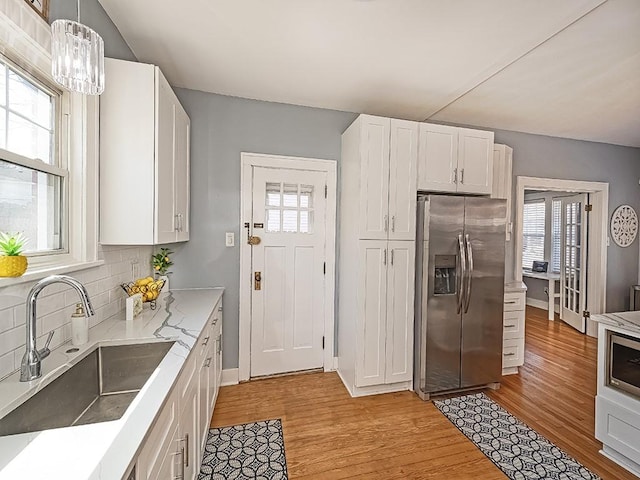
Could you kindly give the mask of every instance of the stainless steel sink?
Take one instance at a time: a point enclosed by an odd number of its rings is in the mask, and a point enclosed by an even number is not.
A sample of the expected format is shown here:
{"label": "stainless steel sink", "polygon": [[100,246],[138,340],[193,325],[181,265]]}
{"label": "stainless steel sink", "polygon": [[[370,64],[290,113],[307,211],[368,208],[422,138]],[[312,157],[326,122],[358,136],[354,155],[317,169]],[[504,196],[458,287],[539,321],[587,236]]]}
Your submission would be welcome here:
{"label": "stainless steel sink", "polygon": [[0,436],[38,431],[55,428],[117,420],[122,416],[135,397],[170,349],[174,342],[149,343],[98,347],[70,369],[17,408],[0,420]]}

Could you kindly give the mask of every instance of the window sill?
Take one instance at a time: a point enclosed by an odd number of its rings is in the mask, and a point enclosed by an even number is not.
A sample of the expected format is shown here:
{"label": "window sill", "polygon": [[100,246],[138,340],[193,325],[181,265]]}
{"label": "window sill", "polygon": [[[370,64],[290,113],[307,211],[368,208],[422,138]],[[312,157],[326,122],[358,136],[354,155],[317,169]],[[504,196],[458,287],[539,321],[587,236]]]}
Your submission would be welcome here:
{"label": "window sill", "polygon": [[46,277],[50,275],[60,274],[64,274],[87,269],[100,266],[104,264],[104,260],[95,260],[97,261],[83,262],[78,262],[65,265],[52,265],[29,268],[26,273],[19,277],[8,277],[0,278],[0,288],[38,280]]}

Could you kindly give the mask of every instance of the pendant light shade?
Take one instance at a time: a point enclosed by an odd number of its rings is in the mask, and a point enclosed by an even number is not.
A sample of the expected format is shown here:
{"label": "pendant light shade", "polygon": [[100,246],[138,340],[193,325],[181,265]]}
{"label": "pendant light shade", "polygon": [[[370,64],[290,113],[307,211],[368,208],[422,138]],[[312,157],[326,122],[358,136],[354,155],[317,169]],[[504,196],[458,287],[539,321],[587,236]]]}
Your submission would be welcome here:
{"label": "pendant light shade", "polygon": [[69,90],[88,95],[100,95],[104,90],[104,44],[100,35],[90,28],[80,23],[70,20],[56,20],[51,24],[52,36],[52,75],[57,82]]}

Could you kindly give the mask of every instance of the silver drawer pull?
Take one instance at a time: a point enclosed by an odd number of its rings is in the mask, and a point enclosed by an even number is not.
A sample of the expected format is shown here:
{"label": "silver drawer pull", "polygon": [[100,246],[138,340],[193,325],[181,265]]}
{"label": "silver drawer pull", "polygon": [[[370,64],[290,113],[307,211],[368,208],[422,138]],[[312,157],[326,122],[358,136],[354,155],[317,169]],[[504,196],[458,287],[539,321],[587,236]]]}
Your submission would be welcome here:
{"label": "silver drawer pull", "polygon": [[514,353],[507,353],[503,354],[503,356],[508,357],[512,356],[516,356],[516,354]]}
{"label": "silver drawer pull", "polygon": [[204,367],[210,367],[212,359],[212,357],[210,357],[206,359],[204,363]]}
{"label": "silver drawer pull", "polygon": [[202,345],[205,346],[207,345],[210,338],[209,336],[208,336],[204,338]]}
{"label": "silver drawer pull", "polygon": [[517,301],[506,301],[503,303],[508,304],[515,304],[519,302]]}
{"label": "silver drawer pull", "polygon": [[516,325],[504,325],[504,328],[515,328],[518,326]]}

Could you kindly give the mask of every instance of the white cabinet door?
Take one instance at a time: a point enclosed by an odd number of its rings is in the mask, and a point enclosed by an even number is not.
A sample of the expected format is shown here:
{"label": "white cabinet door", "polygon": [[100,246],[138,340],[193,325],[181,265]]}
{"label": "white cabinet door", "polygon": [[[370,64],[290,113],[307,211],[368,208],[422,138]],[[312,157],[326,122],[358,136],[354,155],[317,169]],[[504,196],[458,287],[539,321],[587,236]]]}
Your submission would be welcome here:
{"label": "white cabinet door", "polygon": [[360,312],[357,320],[358,324],[355,385],[359,387],[384,384],[385,368],[386,307],[387,287],[386,283],[388,255],[387,248],[387,241],[364,240],[359,242],[359,263],[360,267],[358,300]]}
{"label": "white cabinet door", "polygon": [[418,190],[449,192],[457,192],[456,175],[458,152],[458,128],[446,126],[421,123],[419,135]]}
{"label": "white cabinet door", "polygon": [[385,384],[412,380],[413,352],[414,285],[415,261],[415,241],[389,241],[388,246],[389,256],[387,282],[386,359]]}
{"label": "white cabinet door", "polygon": [[391,119],[389,174],[389,232],[388,236],[390,240],[415,240],[417,164],[418,156],[418,123],[414,122]]}
{"label": "white cabinet door", "polygon": [[359,118],[361,122],[361,143],[360,147],[361,161],[360,214],[360,239],[386,239],[388,234],[389,218],[388,208],[390,119],[363,115]]}
{"label": "white cabinet door", "polygon": [[204,448],[209,429],[212,415],[209,412],[209,385],[210,377],[209,373],[212,360],[209,354],[210,350],[208,347],[206,357],[199,371],[199,380],[198,384],[199,390],[199,400],[198,404],[199,410],[199,415],[198,413],[200,427],[198,440],[201,451],[204,451]]}
{"label": "white cabinet door", "polygon": [[137,480],[163,480],[174,477],[180,470],[179,458],[181,451],[181,447],[178,436],[178,422],[177,403],[172,397],[163,409],[146,441],[138,458],[137,465]]}
{"label": "white cabinet door", "polygon": [[156,67],[156,150],[155,167],[156,171],[155,200],[156,234],[155,243],[168,243],[176,241],[176,224],[174,166],[174,154],[175,150],[174,141],[176,106],[174,100],[174,94],[169,84],[160,71]]}
{"label": "white cabinet door", "polygon": [[200,468],[200,454],[199,435],[200,429],[199,425],[198,396],[198,379],[196,375],[192,380],[189,392],[185,399],[185,403],[180,421],[180,437],[183,444],[182,448],[184,452],[180,460],[183,461],[184,473],[183,480],[195,480]]}
{"label": "white cabinet door", "polygon": [[491,194],[492,188],[493,162],[493,154],[494,132],[482,131],[470,129],[458,128],[458,185],[457,192],[461,193],[482,194]]}
{"label": "white cabinet door", "polygon": [[175,129],[175,149],[174,158],[175,192],[175,210],[177,225],[176,241],[189,241],[190,179],[190,120],[183,108],[178,104],[176,106]]}
{"label": "white cabinet door", "polygon": [[492,189],[491,198],[505,199],[507,204],[506,215],[506,240],[511,241],[512,224],[511,217],[512,181],[512,159],[513,149],[505,145],[494,144],[493,157],[493,168]]}

